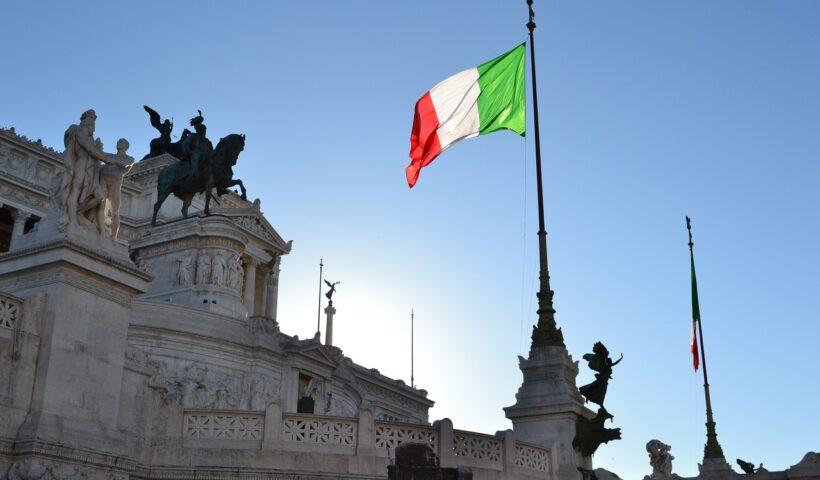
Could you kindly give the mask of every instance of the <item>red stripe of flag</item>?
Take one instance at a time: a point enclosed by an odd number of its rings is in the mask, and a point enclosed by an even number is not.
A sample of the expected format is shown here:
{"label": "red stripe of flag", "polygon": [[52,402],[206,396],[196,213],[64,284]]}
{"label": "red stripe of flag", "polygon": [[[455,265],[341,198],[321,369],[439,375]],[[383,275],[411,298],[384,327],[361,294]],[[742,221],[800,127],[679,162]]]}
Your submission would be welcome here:
{"label": "red stripe of flag", "polygon": [[441,152],[441,148],[437,133],[439,122],[433,102],[429,91],[416,102],[414,119],[410,141],[411,145],[410,154],[411,162],[406,169],[406,176],[409,187],[413,187],[417,181],[421,169],[433,161]]}
{"label": "red stripe of flag", "polygon": [[697,371],[699,367],[699,360],[698,345],[695,327],[695,323],[693,320],[692,327],[690,344],[690,348],[693,358],[693,366],[695,371]]}

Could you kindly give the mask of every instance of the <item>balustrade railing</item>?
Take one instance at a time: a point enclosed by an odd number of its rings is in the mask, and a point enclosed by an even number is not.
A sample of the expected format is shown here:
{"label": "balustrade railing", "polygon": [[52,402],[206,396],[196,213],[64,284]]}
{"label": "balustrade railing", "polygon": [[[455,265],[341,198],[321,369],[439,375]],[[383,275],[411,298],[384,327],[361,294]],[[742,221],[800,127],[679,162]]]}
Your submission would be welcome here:
{"label": "balustrade railing", "polygon": [[453,429],[450,421],[446,419],[431,426],[396,422],[374,421],[372,415],[355,418],[302,414],[281,413],[278,406],[272,404],[266,412],[254,412],[207,410],[184,410],[183,415],[183,446],[200,448],[279,449],[294,452],[348,455],[373,455],[385,459],[394,457],[396,447],[406,443],[423,443],[429,445],[440,458],[442,466],[485,469],[504,473],[506,479],[544,478],[544,474],[552,474],[552,450],[540,446],[515,440],[512,431],[491,435]]}
{"label": "balustrade railing", "polygon": [[453,439],[453,452],[456,457],[484,461],[500,466],[502,461],[502,441],[499,437],[458,430],[454,430]]}
{"label": "balustrade railing", "polygon": [[438,452],[439,432],[433,427],[421,425],[378,421],[375,424],[375,444],[376,448],[387,450],[388,455],[392,457],[395,448],[404,443],[424,443],[430,445],[434,452]]}
{"label": "balustrade railing", "polygon": [[282,435],[283,441],[290,442],[324,444],[347,446],[355,446],[357,438],[358,419],[312,415],[288,415],[283,415],[282,422],[283,430]]}

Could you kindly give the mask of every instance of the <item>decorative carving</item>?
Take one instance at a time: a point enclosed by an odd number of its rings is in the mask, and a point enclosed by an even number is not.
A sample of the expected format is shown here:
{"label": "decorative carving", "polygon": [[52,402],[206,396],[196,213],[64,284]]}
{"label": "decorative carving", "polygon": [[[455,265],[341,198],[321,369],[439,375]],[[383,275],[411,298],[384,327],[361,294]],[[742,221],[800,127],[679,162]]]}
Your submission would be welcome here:
{"label": "decorative carving", "polygon": [[185,412],[183,432],[186,438],[201,439],[240,440],[261,440],[263,432],[264,414],[260,413],[209,413],[199,412],[191,413]]}
{"label": "decorative carving", "polygon": [[251,379],[249,387],[249,408],[252,410],[265,410],[269,404],[277,400],[281,385],[279,381],[269,376],[260,374],[254,374]]}
{"label": "decorative carving", "polygon": [[239,407],[240,383],[238,379],[210,372],[208,368],[194,364],[182,369],[181,373],[177,374],[172,373],[164,362],[150,361],[149,365],[155,373],[149,380],[148,386],[158,391],[163,400],[166,404],[175,403],[187,408],[206,408],[235,409]]}
{"label": "decorative carving", "polygon": [[288,415],[283,418],[283,440],[291,442],[301,442],[347,446],[355,446],[357,433],[357,424],[356,420],[324,418],[312,416],[294,416]]}
{"label": "decorative carving", "polygon": [[644,476],[644,480],[666,480],[677,476],[672,474],[672,461],[675,457],[670,454],[671,447],[657,439],[652,439],[646,445],[646,450],[649,456],[651,466],[653,470],[651,475]]}
{"label": "decorative carving", "polygon": [[178,285],[187,286],[191,284],[191,269],[193,262],[193,257],[190,250],[185,250],[182,256],[176,259],[175,262],[177,265],[175,275],[175,283]]}
{"label": "decorative carving", "polygon": [[501,462],[502,441],[498,438],[462,431],[455,431],[453,437],[454,443],[453,452],[455,456],[470,458],[478,460],[485,460],[493,462]]}
{"label": "decorative carving", "polygon": [[549,457],[549,450],[531,445],[516,442],[515,449],[515,465],[520,467],[527,468],[543,472],[550,472]]}
{"label": "decorative carving", "polygon": [[6,296],[0,296],[0,327],[14,330],[15,328],[17,320],[21,307],[21,303]]}
{"label": "decorative carving", "polygon": [[211,261],[211,283],[216,286],[226,286],[227,266],[224,250],[217,250]]}
{"label": "decorative carving", "polygon": [[431,427],[401,424],[376,422],[375,426],[376,434],[376,448],[385,448],[392,451],[401,444],[408,443],[421,443],[428,444],[434,451],[438,451],[438,444],[439,438],[438,431]]}
{"label": "decorative carving", "polygon": [[210,281],[211,275],[211,259],[207,253],[201,251],[198,255],[197,259],[196,280],[196,284],[201,285],[206,284]]}
{"label": "decorative carving", "polygon": [[241,291],[244,280],[244,269],[241,255],[236,255],[233,260],[228,264],[228,276],[227,283],[230,288],[235,290],[240,293]]}
{"label": "decorative carving", "polygon": [[57,463],[51,460],[34,457],[27,457],[14,462],[8,471],[7,480],[128,480],[127,474],[95,469],[86,466],[64,463]]}

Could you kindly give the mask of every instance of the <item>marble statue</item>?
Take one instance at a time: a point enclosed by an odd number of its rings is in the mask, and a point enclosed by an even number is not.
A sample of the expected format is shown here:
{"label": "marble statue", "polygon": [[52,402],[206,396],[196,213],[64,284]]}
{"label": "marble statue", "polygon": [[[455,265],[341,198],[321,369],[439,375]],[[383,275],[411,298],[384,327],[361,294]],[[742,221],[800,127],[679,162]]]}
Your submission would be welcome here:
{"label": "marble statue", "polygon": [[64,135],[65,150],[63,154],[65,169],[55,196],[55,201],[59,214],[59,227],[62,232],[71,224],[79,225],[115,239],[119,229],[119,217],[116,211],[110,234],[106,231],[106,206],[110,201],[112,210],[115,202],[118,211],[122,175],[133,163],[133,158],[125,154],[129,143],[122,138],[118,143],[118,154],[108,154],[103,151],[102,141],[94,137],[96,118],[95,110],[88,110],[81,115],[80,124],[69,126]]}
{"label": "marble statue", "polygon": [[99,168],[99,181],[101,196],[107,203],[107,205],[111,212],[111,217],[110,236],[113,241],[117,238],[120,228],[120,219],[119,210],[122,196],[121,192],[123,179],[124,175],[130,170],[134,163],[134,158],[126,154],[129,147],[129,142],[125,139],[121,137],[116,144],[117,153],[113,155],[109,155],[107,163]]}
{"label": "marble statue", "polygon": [[672,461],[675,457],[670,454],[671,447],[657,439],[652,439],[646,445],[646,449],[648,453],[651,465],[653,470],[651,475],[645,477],[644,480],[663,480],[673,478],[672,469]]}
{"label": "marble statue", "polygon": [[193,257],[190,250],[185,250],[183,255],[175,260],[177,266],[175,274],[175,280],[176,284],[186,286],[191,284],[191,267],[193,263]]}
{"label": "marble statue", "polygon": [[233,289],[239,291],[241,290],[244,279],[244,269],[241,255],[237,255],[231,263],[230,262],[228,273],[228,286]]}
{"label": "marble statue", "polygon": [[200,252],[197,259],[196,284],[201,285],[206,284],[210,281],[211,275],[211,259],[206,252]]}
{"label": "marble statue", "polygon": [[211,283],[216,286],[226,286],[227,266],[224,251],[218,249],[211,261]]}

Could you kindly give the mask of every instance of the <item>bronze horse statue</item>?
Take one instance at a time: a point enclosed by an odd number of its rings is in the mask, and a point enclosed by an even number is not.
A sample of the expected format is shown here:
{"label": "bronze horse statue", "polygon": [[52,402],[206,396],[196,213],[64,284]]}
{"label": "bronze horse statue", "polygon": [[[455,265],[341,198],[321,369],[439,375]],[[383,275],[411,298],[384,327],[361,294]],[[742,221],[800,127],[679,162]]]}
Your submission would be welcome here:
{"label": "bronze horse statue", "polygon": [[194,172],[194,161],[182,161],[171,164],[163,168],[159,174],[157,188],[157,200],[154,207],[151,225],[156,225],[157,214],[163,202],[169,195],[173,194],[183,202],[182,213],[184,218],[188,218],[188,210],[195,193],[205,193],[205,216],[210,214],[209,208],[213,188],[218,196],[227,193],[229,188],[238,185],[241,190],[241,199],[246,200],[246,188],[240,179],[233,179],[233,167],[236,163],[240,152],[244,149],[245,141],[245,134],[230,134],[220,140],[216,147],[211,151],[204,150]]}

